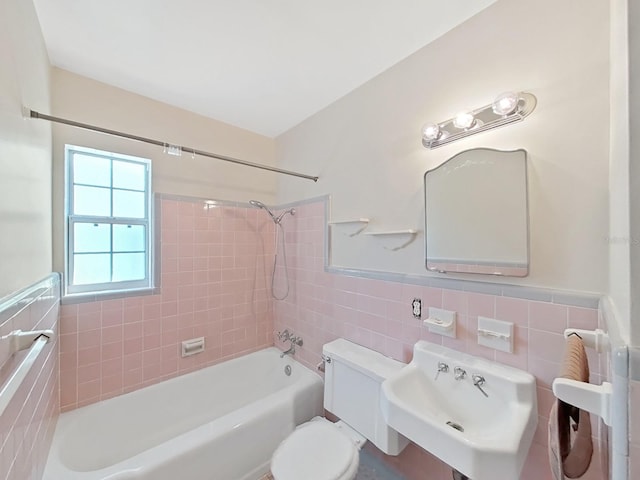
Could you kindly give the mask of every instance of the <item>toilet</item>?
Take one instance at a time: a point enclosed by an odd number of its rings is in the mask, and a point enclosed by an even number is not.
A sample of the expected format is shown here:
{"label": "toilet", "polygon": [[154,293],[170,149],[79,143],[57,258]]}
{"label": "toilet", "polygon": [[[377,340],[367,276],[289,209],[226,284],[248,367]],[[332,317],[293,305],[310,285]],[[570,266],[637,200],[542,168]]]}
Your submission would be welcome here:
{"label": "toilet", "polygon": [[319,416],[299,426],[276,448],[271,461],[271,472],[275,480],[353,480],[357,474],[360,449],[368,440],[387,455],[398,455],[410,442],[386,424],[381,413],[379,405],[381,382],[406,365],[374,351],[343,339],[338,339],[323,346],[325,365],[324,408],[340,419],[336,424]]}

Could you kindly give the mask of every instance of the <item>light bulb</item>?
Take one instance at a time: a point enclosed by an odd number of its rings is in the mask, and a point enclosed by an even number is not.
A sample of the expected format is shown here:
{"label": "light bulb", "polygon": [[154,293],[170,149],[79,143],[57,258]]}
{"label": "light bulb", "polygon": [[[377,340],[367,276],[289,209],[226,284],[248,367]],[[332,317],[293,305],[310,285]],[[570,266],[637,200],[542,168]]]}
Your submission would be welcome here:
{"label": "light bulb", "polygon": [[422,129],[422,135],[423,139],[427,142],[431,142],[438,139],[442,134],[441,130],[439,125],[435,124],[425,124]]}
{"label": "light bulb", "polygon": [[495,100],[492,105],[492,109],[495,114],[504,116],[508,115],[512,113],[516,110],[518,106],[519,98],[518,94],[514,92],[506,92],[499,95]]}
{"label": "light bulb", "polygon": [[474,115],[468,112],[462,112],[457,114],[453,122],[455,127],[461,129],[468,129],[475,125],[475,119]]}

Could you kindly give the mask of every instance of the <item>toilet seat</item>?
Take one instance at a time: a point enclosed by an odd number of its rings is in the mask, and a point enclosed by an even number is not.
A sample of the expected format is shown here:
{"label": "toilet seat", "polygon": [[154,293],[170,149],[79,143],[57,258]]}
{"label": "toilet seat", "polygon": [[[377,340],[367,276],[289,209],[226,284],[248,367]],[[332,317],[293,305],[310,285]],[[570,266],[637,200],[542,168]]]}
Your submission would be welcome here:
{"label": "toilet seat", "polygon": [[330,422],[325,420],[311,421],[301,425],[280,444],[272,457],[271,470],[275,480],[352,480],[357,473],[359,461],[359,450],[351,439]]}

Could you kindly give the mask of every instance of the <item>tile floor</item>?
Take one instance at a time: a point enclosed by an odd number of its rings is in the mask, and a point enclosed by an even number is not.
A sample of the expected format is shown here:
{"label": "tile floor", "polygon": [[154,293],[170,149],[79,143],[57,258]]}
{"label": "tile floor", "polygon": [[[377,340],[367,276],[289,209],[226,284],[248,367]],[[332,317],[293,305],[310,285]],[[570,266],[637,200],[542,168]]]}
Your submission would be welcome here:
{"label": "tile floor", "polygon": [[[405,478],[394,472],[379,459],[375,457],[366,451],[360,451],[360,466],[355,480],[403,480]],[[269,474],[258,480],[273,480],[272,476]]]}
{"label": "tile floor", "polygon": [[355,480],[405,480],[402,476],[392,470],[379,459],[365,450],[360,451],[360,466]]}

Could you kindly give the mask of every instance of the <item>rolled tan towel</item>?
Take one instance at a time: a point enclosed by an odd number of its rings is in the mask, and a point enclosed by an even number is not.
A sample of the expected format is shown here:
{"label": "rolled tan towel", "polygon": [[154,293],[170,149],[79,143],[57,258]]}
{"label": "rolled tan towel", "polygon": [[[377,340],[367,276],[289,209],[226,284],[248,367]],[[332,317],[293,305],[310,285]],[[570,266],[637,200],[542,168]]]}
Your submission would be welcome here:
{"label": "rolled tan towel", "polygon": [[[548,429],[549,459],[552,472],[557,480],[564,480],[565,476],[569,478],[578,478],[586,472],[590,464],[593,452],[590,418],[589,413],[581,410],[556,398],[550,412]],[[576,335],[570,335],[567,340],[560,377],[585,382],[589,382],[589,374],[588,361],[582,340]]]}

